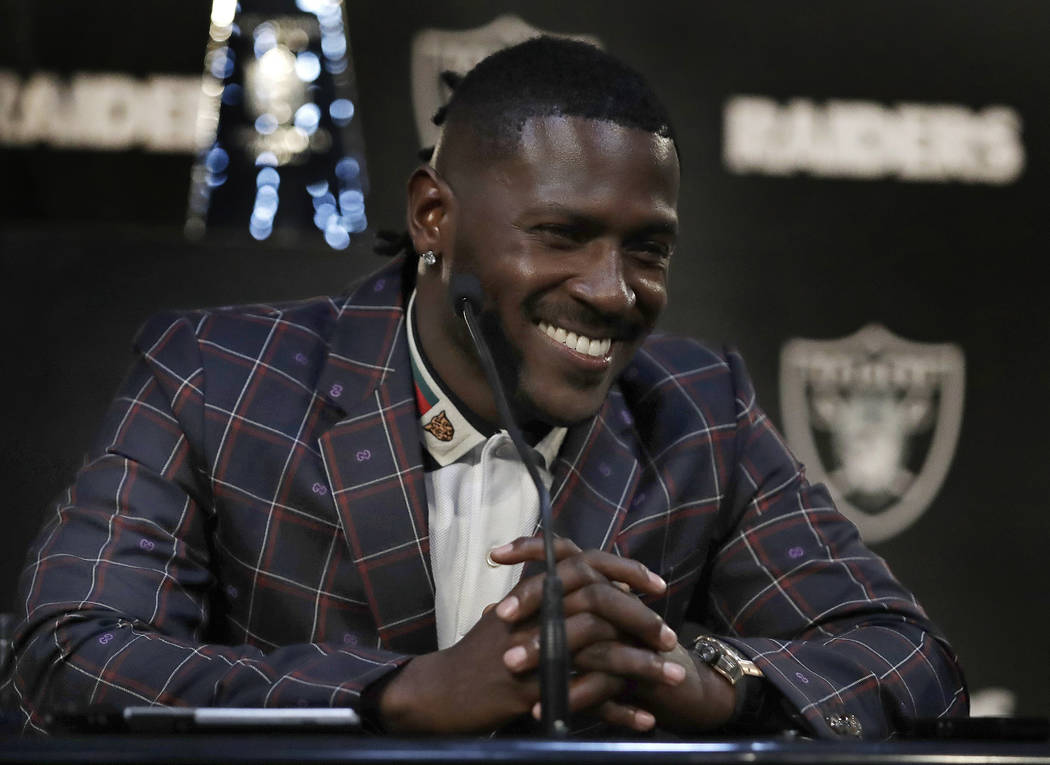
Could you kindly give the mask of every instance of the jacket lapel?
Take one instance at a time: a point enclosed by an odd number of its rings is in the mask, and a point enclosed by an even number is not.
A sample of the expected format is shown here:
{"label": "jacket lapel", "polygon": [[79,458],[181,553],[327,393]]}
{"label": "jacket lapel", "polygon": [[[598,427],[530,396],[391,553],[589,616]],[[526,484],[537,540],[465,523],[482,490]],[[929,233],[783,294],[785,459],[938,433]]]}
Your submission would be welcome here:
{"label": "jacket lapel", "polygon": [[[640,467],[631,416],[618,389],[614,386],[601,410],[594,418],[570,429],[555,465],[551,490],[555,532],[560,536],[570,538],[582,549],[614,550],[618,533],[624,524],[630,502],[640,479]],[[529,566],[529,573],[541,570],[542,566]]]}
{"label": "jacket lapel", "polygon": [[423,477],[422,455],[406,338],[401,282],[398,262],[364,283],[340,306],[332,346],[319,379],[318,393],[341,412],[341,418],[318,440],[343,530],[362,581],[383,648],[408,653],[421,653],[437,649],[434,615],[434,586],[429,547],[427,502]]}
{"label": "jacket lapel", "polygon": [[[666,579],[674,574],[665,567],[667,538],[664,533],[652,533],[648,518],[666,530],[666,513],[652,514],[652,507],[667,507],[667,493],[660,478],[653,474],[655,456],[644,452],[630,411],[618,386],[614,386],[599,414],[590,421],[570,429],[558,460],[552,487],[552,507],[556,535],[572,539],[581,549],[598,549],[639,560]],[[669,590],[662,596],[643,598],[650,608],[668,618]],[[541,561],[526,566],[525,576],[543,571]]]}

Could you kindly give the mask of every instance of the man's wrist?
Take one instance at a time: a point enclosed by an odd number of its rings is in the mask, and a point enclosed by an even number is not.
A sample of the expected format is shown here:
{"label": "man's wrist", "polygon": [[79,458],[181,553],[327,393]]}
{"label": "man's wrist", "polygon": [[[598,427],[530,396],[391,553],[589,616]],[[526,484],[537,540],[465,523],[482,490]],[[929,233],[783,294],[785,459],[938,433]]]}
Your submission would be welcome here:
{"label": "man's wrist", "polygon": [[428,709],[428,703],[424,696],[428,686],[418,678],[423,665],[436,654],[424,654],[413,658],[407,663],[391,674],[371,696],[376,727],[383,732],[392,733],[401,733],[424,732],[430,730],[429,721],[420,717],[419,711]]}
{"label": "man's wrist", "polygon": [[680,683],[671,686],[661,682],[637,684],[625,701],[649,712],[656,718],[656,727],[666,731],[686,735],[692,735],[721,728],[732,714],[735,699],[733,687],[698,658],[687,645],[678,644],[672,651],[664,655],[666,659],[677,663],[686,669],[686,678]]}
{"label": "man's wrist", "polygon": [[730,726],[753,720],[762,706],[766,684],[763,673],[754,663],[731,645],[711,636],[701,635],[693,643],[692,654],[698,665],[706,667],[710,674],[716,675],[733,693],[733,710],[722,726]]}

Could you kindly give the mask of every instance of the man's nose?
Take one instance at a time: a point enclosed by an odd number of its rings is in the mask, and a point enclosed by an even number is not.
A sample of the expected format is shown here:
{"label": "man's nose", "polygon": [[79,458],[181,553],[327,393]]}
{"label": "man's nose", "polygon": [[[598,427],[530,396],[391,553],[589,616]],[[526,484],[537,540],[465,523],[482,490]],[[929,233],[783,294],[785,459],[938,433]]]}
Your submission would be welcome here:
{"label": "man's nose", "polygon": [[572,281],[572,291],[576,297],[602,313],[613,314],[622,313],[634,307],[637,301],[637,296],[628,279],[624,264],[623,252],[619,243],[601,239],[593,241],[585,250],[580,272]]}

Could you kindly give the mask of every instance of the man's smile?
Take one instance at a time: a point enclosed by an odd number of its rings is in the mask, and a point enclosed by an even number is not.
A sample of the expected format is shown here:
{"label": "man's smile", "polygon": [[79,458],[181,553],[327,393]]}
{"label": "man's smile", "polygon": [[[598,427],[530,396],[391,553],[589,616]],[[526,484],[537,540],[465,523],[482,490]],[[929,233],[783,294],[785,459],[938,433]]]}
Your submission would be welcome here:
{"label": "man's smile", "polygon": [[612,344],[612,338],[599,338],[587,336],[540,320],[537,324],[538,328],[554,341],[561,344],[570,350],[594,358],[606,360]]}

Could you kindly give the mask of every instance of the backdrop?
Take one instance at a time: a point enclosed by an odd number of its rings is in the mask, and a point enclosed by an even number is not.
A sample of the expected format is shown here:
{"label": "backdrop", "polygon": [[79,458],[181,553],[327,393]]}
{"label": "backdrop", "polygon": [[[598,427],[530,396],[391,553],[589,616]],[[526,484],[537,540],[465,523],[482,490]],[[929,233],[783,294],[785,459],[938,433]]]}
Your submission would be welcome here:
{"label": "backdrop", "polygon": [[[650,2],[353,2],[345,10],[349,68],[334,73],[356,107],[343,151],[360,159],[368,229],[348,225],[350,246],[336,250],[326,238],[341,217],[316,220],[297,168],[288,165],[272,237],[252,238],[248,216],[259,213],[255,169],[231,156],[228,185],[200,153],[199,95],[207,48],[217,49],[210,0],[93,5],[62,1],[1,0],[0,19],[0,248],[8,314],[0,326],[5,354],[0,469],[6,493],[0,574],[0,610],[18,610],[13,588],[26,549],[52,499],[70,480],[130,359],[129,340],[146,315],[163,308],[278,300],[333,292],[384,261],[370,252],[375,229],[402,226],[404,181],[415,163],[426,113],[442,94],[438,73],[462,66],[524,25],[593,38],[649,75],[674,115],[683,165],[681,245],[672,265],[671,301],[661,328],[742,349],[762,402],[814,475],[828,480],[883,556],[953,639],[983,711],[1050,714],[1048,523],[1048,321],[1039,258],[1045,255],[1050,143],[1050,5],[1038,0],[762,3]],[[184,235],[192,177],[235,202],[242,187],[243,204],[195,240]],[[242,32],[258,28],[260,14],[315,12],[319,3],[241,2]],[[328,74],[339,57],[319,15],[330,45],[319,58]],[[231,74],[213,56],[207,62],[213,83]],[[254,173],[247,188],[236,185],[233,171]]]}

